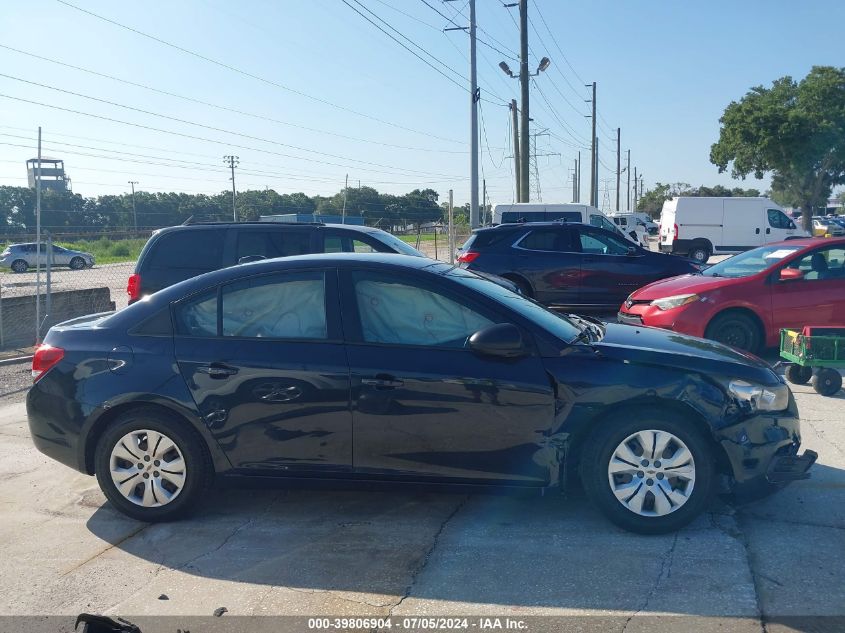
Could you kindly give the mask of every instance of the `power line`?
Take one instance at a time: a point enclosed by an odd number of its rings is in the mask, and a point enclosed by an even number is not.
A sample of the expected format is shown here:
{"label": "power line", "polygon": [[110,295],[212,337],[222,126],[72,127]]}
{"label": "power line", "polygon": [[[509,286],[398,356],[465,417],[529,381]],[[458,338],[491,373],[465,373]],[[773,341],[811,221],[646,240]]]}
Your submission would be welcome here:
{"label": "power line", "polygon": [[[503,51],[480,38],[476,37],[477,42],[485,46],[514,61],[518,61],[517,53]],[[434,11],[449,23],[461,30],[464,28],[455,22],[454,19],[447,16],[434,6],[430,4],[427,0],[421,0],[421,2]],[[503,48],[507,49],[507,47],[496,40],[488,33],[480,27],[476,26],[476,28],[484,33]],[[464,19],[468,19],[461,12],[457,12],[454,17],[460,14]]]}
{"label": "power line", "polygon": [[225,111],[311,132],[319,133],[354,141],[368,143],[392,148],[427,152],[465,154],[469,152],[458,150],[447,150],[398,145],[360,137],[356,137],[293,123],[205,101],[111,75],[46,57],[30,52],[11,47],[0,43],[0,47],[20,54],[96,76],[157,93]]}
{"label": "power line", "polygon": [[462,145],[461,141],[446,138],[395,123],[327,100],[290,87],[273,80],[252,73],[162,39],[75,5],[65,0],[55,0],[59,3],[103,21],[184,53],[244,76],[278,88],[299,96],[345,112],[399,129],[444,141]]}
{"label": "power line", "polygon": [[[36,101],[0,93],[0,98],[4,98],[89,117],[116,123],[176,136],[242,149],[314,163],[339,167],[346,169],[350,169],[349,165],[342,164],[283,153],[255,147],[242,145],[174,131],[122,120]],[[415,174],[441,176],[453,179],[463,179],[452,175],[440,174],[433,172],[417,172],[413,170],[401,170],[410,176]],[[351,166],[352,169],[377,173],[397,173],[396,169],[388,172],[355,166]]]}
{"label": "power line", "polygon": [[[24,83],[37,86],[65,94],[71,95],[109,105],[187,125],[258,141],[341,160],[348,160],[354,162],[377,167],[390,168],[391,166],[328,153],[238,132],[203,124],[142,109],[52,86],[1,73],[0,76]],[[38,104],[62,110],[76,112],[68,109],[46,104]],[[131,124],[153,130],[162,131],[151,127],[138,124]],[[302,157],[292,157],[304,160],[312,160]],[[167,133],[179,134],[175,132],[163,131]],[[406,170],[411,173],[417,170]],[[127,122],[117,121],[123,123]]]}

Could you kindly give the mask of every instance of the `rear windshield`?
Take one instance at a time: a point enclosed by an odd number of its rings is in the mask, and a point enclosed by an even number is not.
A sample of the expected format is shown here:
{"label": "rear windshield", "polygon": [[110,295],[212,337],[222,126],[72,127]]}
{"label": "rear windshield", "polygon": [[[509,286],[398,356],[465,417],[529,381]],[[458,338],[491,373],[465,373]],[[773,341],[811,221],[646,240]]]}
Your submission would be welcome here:
{"label": "rear windshield", "polygon": [[393,235],[384,231],[378,230],[372,232],[368,232],[369,235],[388,246],[396,252],[400,254],[415,256],[420,257],[425,257],[425,255],[404,241]]}
{"label": "rear windshield", "polygon": [[222,267],[224,241],[226,232],[218,229],[211,230],[202,229],[200,230],[183,230],[166,233],[160,236],[153,248],[145,259],[145,267],[152,270],[170,269],[215,270]]}

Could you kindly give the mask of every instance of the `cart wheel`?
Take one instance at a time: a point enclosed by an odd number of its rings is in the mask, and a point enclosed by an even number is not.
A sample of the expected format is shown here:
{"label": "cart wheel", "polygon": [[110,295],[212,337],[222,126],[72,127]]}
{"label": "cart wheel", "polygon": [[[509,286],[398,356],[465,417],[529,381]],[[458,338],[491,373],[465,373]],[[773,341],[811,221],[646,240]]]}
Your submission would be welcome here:
{"label": "cart wheel", "polygon": [[808,383],[812,377],[813,371],[811,367],[804,366],[793,364],[787,367],[785,374],[787,380],[792,383],[802,385]]}
{"label": "cart wheel", "polygon": [[824,368],[817,372],[814,388],[820,394],[824,396],[831,396],[837,393],[842,388],[842,377],[836,369]]}

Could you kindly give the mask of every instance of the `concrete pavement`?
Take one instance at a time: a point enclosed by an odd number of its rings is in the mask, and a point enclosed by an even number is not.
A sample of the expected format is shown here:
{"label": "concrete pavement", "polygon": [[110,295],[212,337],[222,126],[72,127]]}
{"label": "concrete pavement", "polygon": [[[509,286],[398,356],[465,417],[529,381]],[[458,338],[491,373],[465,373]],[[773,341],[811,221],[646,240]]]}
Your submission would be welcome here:
{"label": "concrete pavement", "polygon": [[401,492],[277,490],[225,490],[214,493],[191,520],[149,526],[123,517],[107,505],[94,480],[51,461],[33,449],[20,402],[0,409],[0,615],[74,615],[84,611],[117,615],[210,616],[219,606],[228,608],[228,615],[301,615],[417,616],[421,615],[578,616],[577,625],[584,630],[719,630],[760,631],[803,630],[808,615],[845,615],[845,421],[841,412],[845,397],[823,398],[807,387],[795,387],[803,419],[804,446],[820,452],[812,480],[796,483],[772,498],[737,509],[716,502],[709,513],[678,534],[655,537],[636,536],[613,527],[580,496],[534,498]]}

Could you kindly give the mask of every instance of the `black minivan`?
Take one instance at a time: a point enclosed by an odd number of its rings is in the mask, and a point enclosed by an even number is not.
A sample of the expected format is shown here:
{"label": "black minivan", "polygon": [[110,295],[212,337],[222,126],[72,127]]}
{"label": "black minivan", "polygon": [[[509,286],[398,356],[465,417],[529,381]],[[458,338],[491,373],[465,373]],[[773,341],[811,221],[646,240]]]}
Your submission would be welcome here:
{"label": "black minivan", "polygon": [[129,305],[145,296],[195,276],[248,261],[314,253],[371,252],[393,253],[424,257],[420,252],[394,235],[376,228],[345,224],[261,222],[225,222],[179,225],[155,231],[141,252],[133,275],[128,280]]}

